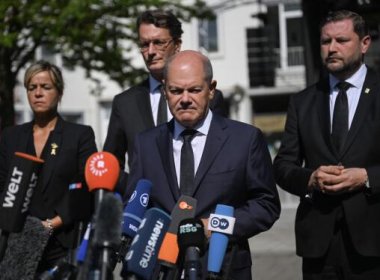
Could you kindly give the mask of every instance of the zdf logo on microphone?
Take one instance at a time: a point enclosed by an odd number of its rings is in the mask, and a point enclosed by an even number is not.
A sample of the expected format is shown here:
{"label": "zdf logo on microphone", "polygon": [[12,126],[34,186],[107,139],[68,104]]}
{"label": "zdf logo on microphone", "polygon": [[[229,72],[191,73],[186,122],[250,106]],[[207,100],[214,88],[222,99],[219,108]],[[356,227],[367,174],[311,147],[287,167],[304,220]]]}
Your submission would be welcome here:
{"label": "zdf logo on microphone", "polygon": [[219,232],[232,235],[233,231],[235,222],[235,218],[233,217],[223,215],[215,214],[211,214],[209,218],[208,226],[208,230],[216,232]]}

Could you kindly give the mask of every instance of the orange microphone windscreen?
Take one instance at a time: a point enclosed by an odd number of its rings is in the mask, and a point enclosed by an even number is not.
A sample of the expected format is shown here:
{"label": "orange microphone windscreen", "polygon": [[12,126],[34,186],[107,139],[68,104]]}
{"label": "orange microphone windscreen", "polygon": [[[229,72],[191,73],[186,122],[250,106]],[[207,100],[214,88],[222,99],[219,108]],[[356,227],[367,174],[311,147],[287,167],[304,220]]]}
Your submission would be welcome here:
{"label": "orange microphone windscreen", "polygon": [[85,170],[85,178],[88,185],[90,191],[98,189],[104,189],[109,191],[113,191],[117,182],[119,175],[120,168],[119,163],[116,157],[112,154],[108,152],[97,152],[91,155],[88,159],[86,163]]}
{"label": "orange microphone windscreen", "polygon": [[161,247],[159,252],[158,259],[165,262],[169,264],[175,265],[176,264],[179,252],[179,249],[177,241],[177,235],[169,232],[167,232],[162,243]]}

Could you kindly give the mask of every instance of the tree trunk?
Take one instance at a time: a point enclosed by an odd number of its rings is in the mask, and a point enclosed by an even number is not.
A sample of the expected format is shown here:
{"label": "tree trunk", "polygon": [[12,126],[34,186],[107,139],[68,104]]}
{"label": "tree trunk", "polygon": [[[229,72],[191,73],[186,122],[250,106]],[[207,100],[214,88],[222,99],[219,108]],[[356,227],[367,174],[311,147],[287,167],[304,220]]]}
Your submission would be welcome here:
{"label": "tree trunk", "polygon": [[15,123],[14,96],[14,89],[16,82],[16,77],[11,68],[11,62],[9,58],[6,54],[7,53],[4,49],[0,51],[1,57],[0,70],[0,133],[4,127],[14,125]]}

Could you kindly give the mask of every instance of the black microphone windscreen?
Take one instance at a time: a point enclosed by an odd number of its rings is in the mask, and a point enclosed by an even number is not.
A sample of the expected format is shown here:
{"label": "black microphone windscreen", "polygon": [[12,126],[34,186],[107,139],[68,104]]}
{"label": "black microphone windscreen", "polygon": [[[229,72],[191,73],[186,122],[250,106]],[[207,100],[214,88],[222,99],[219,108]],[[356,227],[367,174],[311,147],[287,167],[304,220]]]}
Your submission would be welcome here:
{"label": "black microphone windscreen", "polygon": [[41,220],[34,217],[28,216],[26,219],[25,224],[21,232],[17,233],[10,233],[8,243],[4,258],[0,263],[0,278],[3,280],[26,279],[33,280],[39,261],[40,261],[44,250],[47,244],[49,237],[49,231],[43,227]]}
{"label": "black microphone windscreen", "polygon": [[116,248],[120,243],[121,232],[122,210],[122,202],[112,193],[105,193],[103,199],[99,205],[99,207],[96,211],[96,225],[92,241],[95,248],[96,247],[104,247],[104,246]]}
{"label": "black microphone windscreen", "polygon": [[186,219],[180,222],[178,229],[178,234],[177,239],[181,256],[184,256],[187,248],[191,247],[195,247],[198,249],[200,257],[204,255],[206,247],[206,237],[204,231],[204,227],[202,222],[200,219],[190,218],[191,219]]}

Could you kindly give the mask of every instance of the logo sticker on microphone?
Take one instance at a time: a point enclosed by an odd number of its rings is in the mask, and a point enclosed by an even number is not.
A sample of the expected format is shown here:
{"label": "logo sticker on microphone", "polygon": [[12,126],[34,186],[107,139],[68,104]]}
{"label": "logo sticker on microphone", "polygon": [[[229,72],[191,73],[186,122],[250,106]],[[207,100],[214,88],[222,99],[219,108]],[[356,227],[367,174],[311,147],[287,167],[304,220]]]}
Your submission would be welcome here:
{"label": "logo sticker on microphone", "polygon": [[137,194],[137,193],[136,189],[132,194],[128,202],[130,202],[134,200]]}
{"label": "logo sticker on microphone", "polygon": [[149,195],[147,193],[143,193],[140,197],[140,202],[143,207],[147,207],[149,200]]}
{"label": "logo sticker on microphone", "polygon": [[193,207],[186,202],[187,201],[181,201],[179,204],[179,208],[185,210],[192,210]]}
{"label": "logo sticker on microphone", "polygon": [[211,214],[209,218],[208,229],[208,230],[216,232],[219,232],[227,234],[232,234],[235,222],[235,218],[233,217],[222,215],[215,214]]}
{"label": "logo sticker on microphone", "polygon": [[229,224],[228,220],[223,218],[213,217],[210,222],[211,226],[214,228],[219,228],[223,230],[227,229],[229,225]]}
{"label": "logo sticker on microphone", "polygon": [[106,167],[103,154],[98,154],[94,157],[93,157],[90,163],[90,169],[93,175],[100,177],[104,174],[108,172],[108,168]]}

